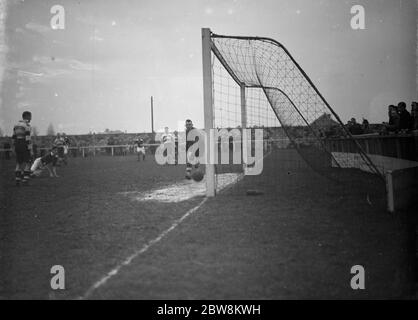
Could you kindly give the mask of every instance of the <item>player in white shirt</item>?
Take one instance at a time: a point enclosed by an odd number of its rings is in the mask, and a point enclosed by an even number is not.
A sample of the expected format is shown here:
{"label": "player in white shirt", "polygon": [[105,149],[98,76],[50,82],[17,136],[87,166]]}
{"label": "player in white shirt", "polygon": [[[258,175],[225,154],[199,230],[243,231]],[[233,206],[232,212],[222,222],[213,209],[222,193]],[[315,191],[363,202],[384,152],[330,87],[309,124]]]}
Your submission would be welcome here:
{"label": "player in white shirt", "polygon": [[165,127],[165,131],[162,135],[161,138],[161,142],[164,143],[173,143],[174,141],[174,135],[169,132],[169,128],[167,127]]}
{"label": "player in white shirt", "polygon": [[135,152],[136,152],[138,157],[137,160],[140,161],[142,156],[142,161],[145,161],[146,151],[145,152],[144,140],[141,138],[139,138],[135,140],[134,144],[135,148]]}
{"label": "player in white shirt", "polygon": [[[165,131],[164,132],[161,136],[161,143],[163,143],[165,147],[166,150],[170,150],[169,149],[174,147],[175,149],[175,136],[169,132],[169,128],[167,127],[165,127]],[[173,155],[169,153],[167,159],[169,164],[174,163],[175,163],[175,155]]]}

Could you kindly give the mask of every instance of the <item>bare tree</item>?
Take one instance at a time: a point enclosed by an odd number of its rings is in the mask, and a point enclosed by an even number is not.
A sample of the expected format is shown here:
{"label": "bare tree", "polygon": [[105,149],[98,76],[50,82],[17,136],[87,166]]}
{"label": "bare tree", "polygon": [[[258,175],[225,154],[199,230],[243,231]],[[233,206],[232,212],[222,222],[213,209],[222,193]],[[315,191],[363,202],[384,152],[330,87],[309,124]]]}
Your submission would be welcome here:
{"label": "bare tree", "polygon": [[53,126],[52,123],[50,123],[47,129],[47,133],[46,131],[47,136],[55,136],[55,131]]}

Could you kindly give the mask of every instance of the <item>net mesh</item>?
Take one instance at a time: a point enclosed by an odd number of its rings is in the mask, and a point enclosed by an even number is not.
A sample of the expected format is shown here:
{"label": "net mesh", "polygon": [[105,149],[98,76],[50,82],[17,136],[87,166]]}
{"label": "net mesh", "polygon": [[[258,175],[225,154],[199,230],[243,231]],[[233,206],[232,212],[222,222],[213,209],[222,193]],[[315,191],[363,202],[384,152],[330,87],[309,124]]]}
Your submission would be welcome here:
{"label": "net mesh", "polygon": [[[229,37],[212,34],[212,76],[214,123],[215,128],[260,128],[264,128],[264,151],[269,155],[283,148],[293,148],[308,166],[320,173],[335,178],[335,170],[330,170],[331,167],[349,168],[359,168],[372,173],[381,174],[358,143],[346,130],[338,116],[326,102],[309,78],[283,46],[271,39],[259,38]],[[352,149],[349,154],[333,150],[327,138],[334,135],[343,136],[352,139]],[[242,123],[241,87],[245,87],[245,103],[246,123]],[[217,166],[216,173],[231,171],[231,167]],[[299,161],[297,166],[301,166]]]}

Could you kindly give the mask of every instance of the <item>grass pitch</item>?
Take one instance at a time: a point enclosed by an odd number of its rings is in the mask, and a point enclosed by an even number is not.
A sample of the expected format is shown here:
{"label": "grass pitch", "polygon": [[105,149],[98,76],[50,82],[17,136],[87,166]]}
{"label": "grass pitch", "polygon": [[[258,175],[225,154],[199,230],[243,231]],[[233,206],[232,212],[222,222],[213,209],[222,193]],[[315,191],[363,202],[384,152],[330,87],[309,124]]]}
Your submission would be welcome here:
{"label": "grass pitch", "polygon": [[[386,213],[384,197],[384,186],[374,177],[353,171],[343,171],[343,183],[337,185],[302,165],[296,154],[287,151],[265,159],[263,175],[245,178],[206,202],[177,224],[184,214],[201,203],[204,198],[202,194],[176,201],[141,200],[134,197],[184,183],[184,166],[158,166],[150,156],[145,162],[137,162],[135,157],[103,157],[70,159],[69,167],[57,168],[61,178],[53,179],[45,176],[31,181],[30,186],[15,188],[13,180],[13,163],[5,161],[1,163],[0,272],[0,299],[72,299],[84,296],[92,286],[129,257],[170,229],[160,240],[120,269],[118,273],[89,294],[88,298],[97,299],[113,298],[140,299],[283,299],[310,298],[397,298],[406,296],[410,286],[409,257],[407,251],[406,227],[399,219]],[[366,269],[366,290],[356,292],[350,288],[351,266],[361,264]],[[58,264],[65,267],[66,290],[54,291],[50,289],[50,267]],[[247,190],[261,190],[263,194],[256,197],[247,195]]]}

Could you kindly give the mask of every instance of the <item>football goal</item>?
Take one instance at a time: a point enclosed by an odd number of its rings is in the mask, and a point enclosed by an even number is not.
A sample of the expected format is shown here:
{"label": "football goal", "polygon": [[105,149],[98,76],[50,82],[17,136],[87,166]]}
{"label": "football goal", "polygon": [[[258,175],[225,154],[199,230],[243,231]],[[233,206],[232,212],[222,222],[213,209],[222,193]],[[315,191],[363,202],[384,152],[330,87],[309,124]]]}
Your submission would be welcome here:
{"label": "football goal", "polygon": [[[206,180],[207,196],[214,196],[225,179],[242,180],[245,176],[261,174],[264,160],[279,169],[295,166],[308,167],[319,173],[334,178],[338,168],[353,167],[377,174],[381,174],[357,141],[349,133],[338,116],[325,99],[308,76],[283,45],[272,39],[267,38],[217,35],[205,27],[202,31],[202,44],[205,128],[208,137],[207,142],[213,148],[207,148]],[[343,136],[352,140],[352,147],[349,153],[331,149],[325,139],[333,135]]]}

